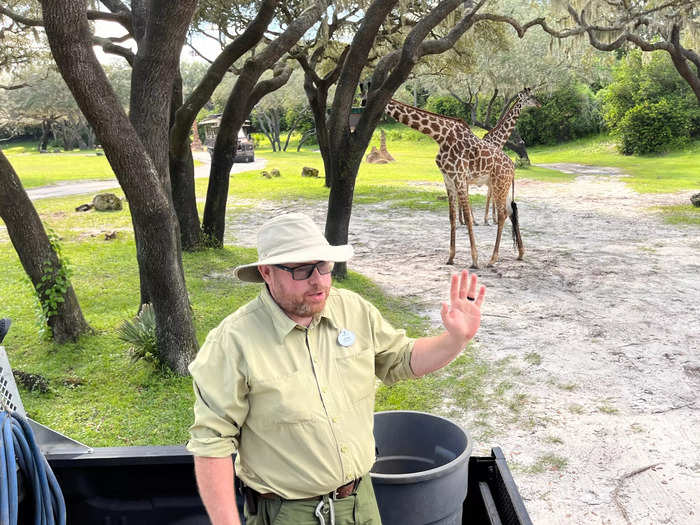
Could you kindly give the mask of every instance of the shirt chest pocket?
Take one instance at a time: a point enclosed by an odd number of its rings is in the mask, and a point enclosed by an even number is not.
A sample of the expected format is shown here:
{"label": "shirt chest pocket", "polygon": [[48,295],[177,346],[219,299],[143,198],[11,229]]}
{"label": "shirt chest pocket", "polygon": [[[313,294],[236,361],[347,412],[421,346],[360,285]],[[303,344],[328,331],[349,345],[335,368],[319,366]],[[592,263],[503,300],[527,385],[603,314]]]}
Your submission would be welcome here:
{"label": "shirt chest pocket", "polygon": [[337,355],[335,361],[338,374],[343,383],[345,392],[350,402],[354,404],[361,400],[366,399],[369,395],[373,396],[375,391],[375,372],[374,353],[372,347],[367,347],[363,348],[353,348],[341,353]]}
{"label": "shirt chest pocket", "polygon": [[290,374],[267,379],[256,380],[250,384],[249,401],[250,406],[249,419],[256,420],[261,425],[265,427],[283,424],[300,424],[318,419],[319,415],[314,409],[315,405],[314,401],[317,396],[314,379],[309,373],[299,370]]}

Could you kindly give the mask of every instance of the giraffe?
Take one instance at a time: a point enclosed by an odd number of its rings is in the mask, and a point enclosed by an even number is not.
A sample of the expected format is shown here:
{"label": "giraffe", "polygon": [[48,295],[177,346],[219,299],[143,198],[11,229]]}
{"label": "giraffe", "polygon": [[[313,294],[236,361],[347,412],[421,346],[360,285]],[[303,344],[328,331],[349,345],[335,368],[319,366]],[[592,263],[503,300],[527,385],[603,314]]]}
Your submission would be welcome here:
{"label": "giraffe", "polygon": [[[516,95],[515,102],[508,111],[503,114],[493,128],[485,134],[482,140],[502,149],[509,138],[515,126],[523,108],[528,107],[541,107],[541,105],[531,93],[530,88],[525,88]],[[484,224],[488,225],[489,206],[491,201],[491,188],[488,186],[484,218]],[[460,223],[465,224],[463,216],[463,210],[460,208]],[[493,214],[495,221],[495,208]]]}
{"label": "giraffe", "polygon": [[519,250],[518,260],[523,259],[524,251],[518,223],[517,208],[513,201],[508,207],[507,198],[514,175],[514,164],[502,150],[476,137],[466,123],[459,119],[435,114],[391,99],[384,111],[398,121],[432,137],[439,144],[439,151],[436,157],[436,163],[443,176],[448,196],[450,223],[450,250],[447,264],[454,264],[456,224],[459,207],[464,208],[469,237],[473,269],[478,267],[478,254],[473,229],[473,223],[468,191],[469,184],[489,184],[498,213],[498,227],[496,241],[489,266],[497,261],[501,236],[506,217],[511,218],[513,238]]}
{"label": "giraffe", "polygon": [[[525,88],[516,95],[515,102],[508,111],[502,115],[494,127],[483,136],[482,140],[502,149],[509,138],[515,126],[523,108],[528,107],[541,107],[541,103],[532,94],[530,88]],[[489,205],[491,200],[491,190],[489,186],[487,196],[484,219],[484,224],[488,224]]]}

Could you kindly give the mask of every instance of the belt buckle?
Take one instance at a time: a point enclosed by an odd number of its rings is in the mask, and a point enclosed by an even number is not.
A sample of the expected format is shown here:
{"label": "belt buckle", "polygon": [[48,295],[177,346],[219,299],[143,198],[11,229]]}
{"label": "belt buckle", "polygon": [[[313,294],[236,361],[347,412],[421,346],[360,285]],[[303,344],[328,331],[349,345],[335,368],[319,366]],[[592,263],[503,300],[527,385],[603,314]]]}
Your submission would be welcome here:
{"label": "belt buckle", "polygon": [[[333,491],[330,496],[330,499],[335,500],[343,499],[348,496],[353,494],[356,490],[359,483],[359,478],[339,487]],[[350,493],[345,496],[341,496],[338,494],[340,490],[350,485],[351,485]]]}

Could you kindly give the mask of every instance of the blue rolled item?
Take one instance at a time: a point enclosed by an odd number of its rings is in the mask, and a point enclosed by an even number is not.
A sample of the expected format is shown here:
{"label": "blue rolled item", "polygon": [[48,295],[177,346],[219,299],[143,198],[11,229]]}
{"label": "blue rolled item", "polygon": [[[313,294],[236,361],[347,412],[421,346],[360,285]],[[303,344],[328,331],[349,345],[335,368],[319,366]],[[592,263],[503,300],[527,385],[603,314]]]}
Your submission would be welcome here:
{"label": "blue rolled item", "polygon": [[3,448],[5,451],[5,462],[7,466],[8,484],[9,514],[9,523],[17,523],[18,509],[18,491],[16,471],[17,467],[11,419],[9,415],[3,413],[2,418],[2,428]]}
{"label": "blue rolled item", "polygon": [[0,476],[0,525],[17,525],[18,515],[17,465],[32,489],[32,494],[35,505],[34,512],[34,525],[65,525],[66,521],[65,501],[58,483],[45,458],[38,447],[32,430],[25,418],[16,413],[10,414],[4,411],[0,415]]}
{"label": "blue rolled item", "polygon": [[[14,461],[14,457],[8,457],[8,451],[6,447],[6,443],[4,437],[4,432],[0,432],[0,444],[2,445],[0,448],[0,524],[5,525],[10,525],[9,508],[9,489],[8,462]],[[2,413],[0,416],[0,424],[4,429],[4,424],[8,417],[6,413]]]}

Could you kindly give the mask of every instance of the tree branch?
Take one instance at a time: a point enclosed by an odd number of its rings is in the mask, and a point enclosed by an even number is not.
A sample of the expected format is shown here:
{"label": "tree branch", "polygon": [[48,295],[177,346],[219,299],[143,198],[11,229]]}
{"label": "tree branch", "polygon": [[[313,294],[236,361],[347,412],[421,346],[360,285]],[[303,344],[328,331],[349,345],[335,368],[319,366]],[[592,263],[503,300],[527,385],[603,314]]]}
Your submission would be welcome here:
{"label": "tree branch", "polygon": [[130,49],[117,45],[110,38],[98,37],[93,35],[92,38],[93,43],[100,46],[105,53],[113,54],[124,58],[128,62],[130,66],[133,66],[135,58],[134,53]]}
{"label": "tree branch", "polygon": [[1,5],[0,6],[0,13],[8,17],[14,21],[25,26],[35,27],[44,25],[43,19],[37,19],[26,17],[7,8]]}

